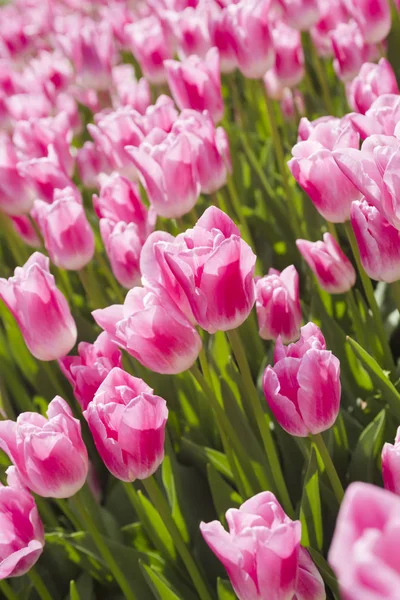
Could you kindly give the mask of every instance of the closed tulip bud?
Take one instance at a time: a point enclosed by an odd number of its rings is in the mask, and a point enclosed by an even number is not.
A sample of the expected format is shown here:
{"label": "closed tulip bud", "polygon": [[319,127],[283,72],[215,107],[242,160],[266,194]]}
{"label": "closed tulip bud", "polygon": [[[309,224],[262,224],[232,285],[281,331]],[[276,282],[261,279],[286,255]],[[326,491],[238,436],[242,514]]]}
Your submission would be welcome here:
{"label": "closed tulip bud", "polygon": [[352,16],[357,22],[367,43],[373,44],[382,42],[389,34],[391,27],[391,15],[390,6],[388,0],[348,0],[346,4]]}
{"label": "closed tulip bud", "polygon": [[279,0],[280,3],[283,9],[283,17],[286,23],[291,27],[300,31],[308,31],[313,25],[317,23],[320,17],[320,10],[318,0]]}
{"label": "closed tulip bud", "polygon": [[316,277],[320,286],[326,291],[331,294],[341,294],[347,292],[355,285],[356,279],[356,273],[353,266],[347,257],[343,252],[333,236],[329,233],[325,233],[323,237],[323,241],[312,242],[300,239],[296,241],[297,247],[310,268]]}
{"label": "closed tulip bud", "polygon": [[189,369],[195,362],[201,349],[201,339],[196,330],[174,303],[165,291],[153,285],[152,289],[136,287],[129,291],[126,297],[124,305],[116,305],[93,311],[93,316],[98,325],[107,331],[115,342],[138,360],[141,364],[155,372],[163,374],[177,374]]}
{"label": "closed tulip bud", "polygon": [[298,342],[285,347],[280,339],[276,342],[274,367],[268,366],[265,371],[263,381],[264,394],[272,412],[282,428],[290,434],[299,437],[306,437],[310,434],[317,434],[330,428],[334,423],[339,412],[341,387],[340,380],[340,362],[331,352],[326,350],[325,340],[319,328],[311,322],[301,329],[301,336]]}
{"label": "closed tulip bud", "polygon": [[84,413],[99,453],[106,466],[115,477],[123,481],[131,482],[137,479],[146,479],[154,473],[163,461],[164,455],[165,428],[168,416],[166,401],[155,395],[153,391],[143,380],[134,377],[119,368],[115,367],[108,374]]}
{"label": "closed tulip bud", "polygon": [[73,387],[74,395],[84,411],[92,400],[98,388],[113,367],[122,367],[121,357],[121,353],[117,346],[112,342],[110,337],[106,332],[102,332],[98,337],[93,344],[82,342],[78,345],[78,356],[65,356],[58,361],[62,372]]}
{"label": "closed tulip bud", "polygon": [[33,248],[41,248],[41,241],[38,236],[29,218],[23,214],[19,216],[11,217],[14,229],[24,242],[24,243]]}
{"label": "closed tulip bud", "polygon": [[202,112],[207,109],[216,124],[222,119],[224,110],[221,88],[219,54],[217,48],[211,48],[203,60],[196,56],[191,56],[182,62],[171,60],[165,61],[168,84],[174,99],[180,109],[190,108]]}
{"label": "closed tulip bud", "polygon": [[239,600],[281,600],[294,598],[298,600],[324,600],[326,596],[322,580],[307,551],[300,546],[301,530],[300,521],[292,521],[284,512],[272,492],[262,492],[251,498],[241,505],[239,509],[229,509],[226,514],[226,519],[229,529],[228,533],[219,521],[200,524],[200,530],[207,544],[226,569],[232,585]]}
{"label": "closed tulip bud", "polygon": [[17,216],[27,214],[32,207],[35,197],[35,191],[33,187],[26,177],[20,173],[17,167],[18,159],[14,146],[5,134],[0,137],[0,209],[8,215]]}
{"label": "closed tulip bud", "polygon": [[75,344],[77,336],[77,329],[66,299],[56,286],[54,278],[49,269],[49,259],[39,252],[34,252],[23,267],[15,268],[14,276],[8,279],[0,279],[0,296],[14,316],[24,338],[26,344],[33,355],[40,360],[55,360],[67,354]]}
{"label": "closed tulip bud", "polygon": [[312,39],[318,53],[322,57],[328,57],[332,56],[332,45],[330,37],[330,32],[336,29],[339,24],[348,21],[349,15],[343,0],[318,0],[318,6],[320,13],[320,17],[317,23],[312,27],[311,31]]}
{"label": "closed tulip bud", "polygon": [[338,579],[341,593],[344,600],[396,600],[398,596],[400,575],[400,566],[397,557],[397,534],[400,517],[400,499],[397,495],[373,485],[361,482],[353,482],[347,489],[337,518],[335,531],[329,552],[328,559]]}
{"label": "closed tulip bud", "polygon": [[305,108],[305,103],[303,94],[297,89],[284,88],[280,104],[281,109],[283,117],[287,121],[297,122],[298,116],[304,115],[306,111]]}
{"label": "closed tulip bud", "polygon": [[382,472],[384,487],[388,490],[397,494],[400,495],[400,428],[398,428],[394,444],[386,443],[384,444],[382,452]]}
{"label": "closed tulip bud", "polygon": [[54,190],[59,189],[63,189],[68,187],[75,188],[72,180],[68,177],[63,168],[59,165],[56,153],[50,144],[49,149],[49,155],[45,157],[27,160],[22,161],[18,163],[18,171],[22,176],[26,178],[36,191],[36,197],[50,204],[53,200]]}
{"label": "closed tulip bud", "polygon": [[208,25],[210,36],[212,46],[217,47],[220,55],[220,64],[222,73],[230,73],[236,69],[238,65],[237,52],[237,33],[235,29],[235,22],[232,13],[224,8],[217,8],[215,4],[215,10],[210,10],[208,17]]}
{"label": "closed tulip bud", "polygon": [[81,201],[77,200],[71,188],[63,197],[58,198],[56,193],[54,202],[50,205],[41,200],[36,200],[31,213],[33,217],[37,222],[43,236],[45,246],[53,263],[60,268],[68,270],[80,270],[90,262],[94,255],[95,248],[94,235],[88,221]]}
{"label": "closed tulip bud", "polygon": [[261,278],[256,281],[256,306],[260,335],[263,339],[270,340],[276,340],[280,335],[284,343],[289,343],[299,338],[302,318],[299,293],[299,277],[295,268],[292,264],[281,272],[270,269],[269,274]]}
{"label": "closed tulip bud", "polygon": [[66,401],[57,395],[50,403],[47,410],[48,419],[38,413],[28,412],[19,415],[16,422],[8,420],[0,422],[0,447],[9,457],[17,469],[23,484],[41,497],[66,498],[73,496],[85,483],[88,471],[88,458],[87,451],[82,439],[80,422],[72,416],[72,412]]}
{"label": "closed tulip bud", "polygon": [[359,113],[365,114],[377,98],[384,94],[399,94],[399,89],[397,83],[395,74],[391,65],[385,58],[381,58],[378,65],[371,63],[364,63],[359,73],[346,89],[348,102],[352,109]]}
{"label": "closed tulip bud", "polygon": [[0,529],[3,533],[2,538],[0,558],[0,580],[12,577],[22,576],[29,571],[39,558],[43,551],[45,542],[44,530],[35,501],[30,493],[20,482],[14,467],[8,467],[7,472],[7,478],[8,486],[3,486],[0,482]]}
{"label": "closed tulip bud", "polygon": [[302,46],[300,33],[294,29],[289,27],[281,21],[276,23],[273,29],[273,41],[275,52],[275,63],[273,70],[277,79],[282,87],[293,87],[299,84],[304,76],[304,55]]}
{"label": "closed tulip bud", "polygon": [[205,5],[204,9],[197,7],[188,7],[181,12],[176,14],[176,20],[173,26],[175,36],[177,40],[179,58],[182,60],[192,55],[195,55],[203,58],[212,45],[208,28],[208,10],[210,6]]}
{"label": "closed tulip bud", "polygon": [[368,47],[361,31],[355,21],[351,21],[347,23],[340,23],[337,27],[331,34],[331,40],[334,53],[334,67],[338,77],[344,81],[351,81],[359,72],[363,63],[368,59]]}
{"label": "closed tulip bud", "polygon": [[366,200],[353,203],[351,213],[351,222],[358,244],[362,265],[369,277],[375,280],[390,283],[394,282],[400,279],[400,232],[392,226],[377,208],[369,204]]}
{"label": "closed tulip bud", "polygon": [[138,227],[133,223],[128,223],[121,221],[117,223],[108,219],[100,219],[100,232],[113,273],[118,282],[127,289],[131,289],[134,285],[140,285],[141,275],[139,265],[141,249],[143,244]]}
{"label": "closed tulip bud", "polygon": [[150,86],[146,79],[142,78],[137,81],[135,76],[135,72],[133,66],[129,64],[119,64],[112,69],[112,76],[114,87],[112,91],[113,97],[113,105],[115,109],[121,106],[128,106],[136,110],[143,115],[148,107],[151,105],[151,93]]}

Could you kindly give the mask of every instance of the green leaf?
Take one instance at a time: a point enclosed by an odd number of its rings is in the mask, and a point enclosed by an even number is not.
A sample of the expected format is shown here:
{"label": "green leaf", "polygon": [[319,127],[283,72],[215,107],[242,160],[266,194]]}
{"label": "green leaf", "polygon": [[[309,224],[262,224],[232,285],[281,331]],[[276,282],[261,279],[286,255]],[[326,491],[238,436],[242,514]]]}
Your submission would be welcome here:
{"label": "green leaf", "polygon": [[220,474],[227,478],[229,481],[234,482],[234,478],[228,462],[228,460],[225,454],[214,449],[199,445],[186,438],[182,438],[181,443],[181,452],[184,457],[198,466],[203,468],[206,474],[207,463],[210,462]]}
{"label": "green leaf", "polygon": [[145,578],[150,588],[154,594],[157,600],[184,600],[182,596],[178,595],[172,588],[171,584],[163,577],[158,573],[157,573],[150,567],[141,561],[140,562],[140,567]]}
{"label": "green leaf", "polygon": [[396,389],[386,374],[373,357],[369,354],[354,340],[351,337],[347,337],[347,341],[354,353],[362,362],[375,385],[382,393],[384,400],[386,400],[397,419],[400,419],[400,394]]}
{"label": "green leaf", "polygon": [[319,471],[316,453],[313,446],[311,452],[310,459],[307,470],[304,483],[300,512],[300,520],[302,524],[302,543],[305,547],[310,545],[317,549],[321,550],[323,546],[323,530],[319,480]]}
{"label": "green leaf", "polygon": [[171,509],[172,516],[186,544],[189,540],[189,534],[179,503],[174,471],[177,467],[175,457],[171,443],[167,437],[166,442],[167,453],[166,452],[162,466],[162,479],[168,498]]}
{"label": "green leaf", "polygon": [[229,581],[219,578],[218,579],[217,584],[218,600],[237,600],[237,597],[233,590],[233,589]]}
{"label": "green leaf", "polygon": [[230,508],[237,508],[242,504],[243,500],[239,494],[227,483],[210,463],[207,466],[208,479],[215,507],[219,520],[225,522],[225,513]]}
{"label": "green leaf", "polygon": [[81,598],[77,589],[77,587],[75,581],[71,581],[70,584],[70,600],[81,600]]}
{"label": "green leaf", "polygon": [[382,447],[385,440],[386,410],[382,410],[368,426],[364,430],[361,434],[352,456],[349,471],[349,476],[351,481],[363,481],[372,483],[376,483],[376,477],[381,454]]}

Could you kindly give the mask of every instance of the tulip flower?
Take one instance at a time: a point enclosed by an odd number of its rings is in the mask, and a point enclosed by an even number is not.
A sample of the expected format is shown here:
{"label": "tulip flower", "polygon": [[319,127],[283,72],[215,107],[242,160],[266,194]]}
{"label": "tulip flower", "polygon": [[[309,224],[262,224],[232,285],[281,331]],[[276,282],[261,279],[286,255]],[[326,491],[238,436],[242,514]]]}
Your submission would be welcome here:
{"label": "tulip flower", "polygon": [[147,135],[152,133],[156,129],[161,130],[167,133],[171,131],[172,127],[178,116],[178,112],[175,107],[174,101],[168,96],[162,94],[157,99],[154,105],[150,105],[146,110],[141,121],[141,125],[145,134]]}
{"label": "tulip flower", "polygon": [[8,215],[17,216],[28,213],[32,206],[35,198],[35,191],[33,187],[26,177],[20,173],[17,167],[18,159],[14,146],[6,135],[0,135],[0,209]]}
{"label": "tulip flower", "polygon": [[177,41],[178,49],[178,55],[181,60],[193,55],[204,58],[208,50],[212,47],[208,25],[208,15],[209,9],[214,7],[211,4],[202,9],[199,7],[194,8],[189,6],[179,13],[175,13],[176,20],[173,25],[174,34]]}
{"label": "tulip flower", "polygon": [[139,265],[140,255],[142,248],[142,241],[138,227],[133,223],[128,223],[121,221],[117,223],[108,219],[104,218],[100,220],[100,232],[113,273],[118,282],[127,289],[131,289],[134,285],[140,285],[141,275]]}
{"label": "tulip flower", "polygon": [[23,484],[41,497],[66,498],[73,496],[85,483],[88,471],[88,458],[87,451],[82,439],[80,422],[72,416],[72,412],[66,401],[57,395],[50,403],[47,410],[48,419],[38,413],[26,412],[19,415],[16,422],[8,420],[0,421],[0,447],[9,457],[17,469]]}
{"label": "tulip flower", "polygon": [[239,509],[229,509],[226,514],[229,532],[225,530],[220,522],[201,523],[200,530],[207,544],[226,569],[232,585],[239,600],[276,600],[296,598],[298,600],[324,600],[326,596],[322,579],[305,549],[300,547],[301,527],[300,521],[293,521],[286,515],[273,494],[269,492],[262,492],[243,503]]}
{"label": "tulip flower", "polygon": [[84,412],[84,416],[88,423],[97,449],[108,470],[117,478],[130,483],[136,479],[146,479],[154,473],[163,461],[164,453],[165,428],[168,416],[166,401],[155,394],[152,389],[142,380],[132,376],[116,366],[110,372],[98,389],[93,399]]}
{"label": "tulip flower", "polygon": [[400,95],[396,93],[388,93],[380,95],[372,104],[371,107],[367,110],[365,115],[359,114],[354,114],[350,115],[353,127],[358,131],[362,139],[364,139],[375,134],[381,134],[391,136],[395,134],[397,124],[400,119]]}
{"label": "tulip flower", "polygon": [[353,128],[351,118],[347,115],[341,119],[330,116],[325,116],[318,118],[313,121],[309,121],[306,117],[301,118],[298,129],[298,142],[305,141],[311,141],[320,143],[324,147],[330,150],[338,148],[351,148],[358,149],[360,137],[356,130]]}
{"label": "tulip flower", "polygon": [[94,255],[95,248],[94,235],[88,221],[81,201],[77,200],[72,189],[68,188],[59,195],[56,189],[54,202],[50,205],[41,200],[36,200],[31,213],[38,224],[43,237],[45,246],[53,263],[58,267],[68,270],[80,270],[90,262]]}
{"label": "tulip flower", "polygon": [[111,173],[112,167],[103,152],[92,142],[88,140],[82,147],[78,149],[76,160],[79,176],[85,186],[89,188],[94,188],[99,187],[99,175],[102,173]]}
{"label": "tulip flower", "polygon": [[369,204],[365,199],[361,201],[353,203],[351,213],[351,221],[359,249],[361,261],[364,269],[370,278],[379,281],[383,281],[390,283],[400,280],[400,232],[392,226],[377,208]]}
{"label": "tulip flower", "polygon": [[323,432],[333,425],[337,417],[340,405],[341,386],[340,381],[340,362],[331,352],[326,350],[326,346],[324,338],[318,327],[311,322],[301,328],[301,336],[299,341],[286,347],[282,344],[282,340],[278,338],[275,350],[275,367],[268,366],[265,371],[263,379],[264,394],[272,412],[283,429],[292,435],[302,437]]}
{"label": "tulip flower", "polygon": [[113,105],[115,109],[121,106],[128,106],[134,109],[143,115],[148,107],[151,105],[151,92],[149,84],[144,77],[137,81],[135,76],[135,72],[133,66],[129,64],[119,64],[112,69],[112,77],[114,88],[112,91],[113,97]]}
{"label": "tulip flower", "polygon": [[330,33],[341,23],[344,23],[348,21],[349,17],[348,11],[343,0],[318,0],[318,6],[320,14],[317,22],[311,29],[312,40],[320,57],[328,57],[332,56],[332,45],[330,37]]}
{"label": "tulip flower", "polygon": [[77,336],[76,326],[65,298],[56,286],[54,278],[49,269],[49,259],[39,252],[34,252],[23,267],[15,268],[14,276],[7,279],[0,278],[0,296],[14,316],[29,349],[33,355],[40,360],[55,360],[67,354],[75,344]]}
{"label": "tulip flower", "polygon": [[29,571],[39,558],[43,551],[45,542],[44,529],[33,497],[21,483],[14,467],[8,467],[7,472],[7,478],[8,486],[3,486],[0,482],[0,531],[2,531],[2,539],[0,557],[0,580],[12,577],[22,576]]}
{"label": "tulip flower", "polygon": [[400,495],[400,427],[399,427],[396,435],[394,444],[385,443],[382,450],[382,472],[384,487],[388,490],[397,494]]}
{"label": "tulip flower", "polygon": [[280,106],[283,116],[286,121],[295,121],[298,115],[304,115],[306,111],[305,108],[305,103],[303,94],[297,89],[293,90],[289,88],[284,88],[282,94],[280,102]]}
{"label": "tulip flower", "polygon": [[340,23],[337,27],[331,34],[331,40],[334,53],[334,67],[338,77],[344,81],[351,81],[359,72],[363,63],[368,59],[368,48],[362,33],[355,21],[351,21],[347,23]]}
{"label": "tulip flower", "polygon": [[349,0],[346,5],[350,11],[351,15],[357,22],[366,42],[371,44],[382,42],[388,35],[391,28],[391,14],[389,0]]}
{"label": "tulip flower", "polygon": [[41,242],[31,222],[28,217],[24,215],[10,217],[14,228],[17,233],[24,242],[24,243],[33,248],[40,248]]}
{"label": "tulip flower", "polygon": [[36,198],[49,203],[53,201],[54,190],[59,189],[63,189],[68,187],[75,188],[72,180],[68,177],[63,168],[59,165],[57,155],[52,145],[48,145],[49,153],[46,157],[20,161],[17,166],[19,174],[26,179],[29,183],[36,191]]}
{"label": "tulip flower", "polygon": [[102,309],[95,310],[92,314],[99,326],[109,333],[113,341],[137,359],[141,364],[155,372],[165,374],[175,374],[185,371],[193,365],[197,358],[202,346],[200,337],[195,329],[165,291],[153,285],[153,289],[136,287],[129,291],[126,297],[124,305],[115,305]]}
{"label": "tulip flower", "polygon": [[277,339],[280,335],[284,343],[292,342],[299,338],[302,317],[299,293],[299,277],[295,268],[292,264],[281,272],[270,268],[269,274],[256,281],[256,306],[260,336],[265,340]]}
{"label": "tulip flower", "polygon": [[[240,238],[240,233],[233,221],[224,213],[216,207],[209,207],[198,221],[193,229],[181,234],[173,241],[155,241],[155,251],[158,270],[141,271],[147,280],[157,279],[168,285],[172,275],[181,287],[188,303],[180,306],[185,313],[188,304],[197,323],[209,333],[234,329],[243,323],[249,315],[255,300],[255,287],[253,279],[256,257],[246,242]],[[171,293],[176,300],[178,295],[173,286]],[[159,272],[167,269],[171,272],[164,275]],[[147,268],[153,263],[150,259]]]}
{"label": "tulip flower", "polygon": [[400,519],[400,498],[391,492],[363,482],[355,482],[348,487],[339,512],[333,539],[329,552],[328,559],[337,576],[343,599],[350,600],[366,599],[371,600],[396,600],[398,596],[400,576],[400,567],[396,557],[397,526]]}
{"label": "tulip flower", "polygon": [[291,27],[300,31],[308,31],[313,25],[317,23],[320,17],[320,10],[318,0],[278,0],[283,9],[283,17],[286,23]]}
{"label": "tulip flower", "polygon": [[293,87],[299,84],[304,76],[304,55],[302,46],[300,33],[294,29],[287,26],[281,20],[274,25],[273,32],[273,41],[275,52],[275,64],[273,68],[274,74],[282,87]]}
{"label": "tulip flower", "polygon": [[98,337],[93,344],[82,342],[78,345],[78,356],[66,356],[59,359],[59,365],[61,370],[72,386],[75,397],[84,411],[87,407],[92,400],[98,388],[113,367],[122,367],[121,357],[121,353],[117,346],[112,342],[110,337],[106,332],[102,332]]}
{"label": "tulip flower", "polygon": [[202,112],[206,109],[216,123],[222,119],[224,110],[221,88],[219,54],[217,48],[211,48],[208,52],[203,60],[196,56],[191,56],[182,62],[171,60],[165,61],[164,65],[166,69],[168,84],[176,103],[180,109],[190,108]]}
{"label": "tulip flower", "polygon": [[323,241],[312,242],[300,239],[296,241],[297,247],[310,268],[316,277],[320,286],[330,294],[341,294],[347,292],[355,285],[356,279],[356,273],[353,266],[347,257],[343,252],[333,236],[329,233],[325,233],[323,237]]}
{"label": "tulip flower", "polygon": [[235,22],[232,12],[221,8],[219,9],[215,6],[215,10],[211,10],[208,16],[208,28],[212,45],[218,49],[220,57],[220,67],[222,73],[230,73],[236,69],[238,65],[237,52],[237,33],[235,27]]}
{"label": "tulip flower", "polygon": [[352,109],[360,113],[365,114],[377,98],[384,94],[399,94],[399,89],[397,83],[395,74],[391,65],[385,58],[381,58],[378,65],[371,63],[364,63],[359,73],[347,87],[346,92],[348,102]]}

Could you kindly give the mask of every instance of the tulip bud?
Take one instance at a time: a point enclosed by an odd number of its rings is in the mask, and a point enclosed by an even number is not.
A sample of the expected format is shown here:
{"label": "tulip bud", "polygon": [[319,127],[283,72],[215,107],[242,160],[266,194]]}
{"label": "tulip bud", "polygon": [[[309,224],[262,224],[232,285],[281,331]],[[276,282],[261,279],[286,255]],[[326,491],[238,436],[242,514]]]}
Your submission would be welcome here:
{"label": "tulip bud", "polygon": [[122,221],[116,223],[108,219],[100,219],[100,232],[113,273],[118,282],[127,289],[131,289],[134,285],[140,285],[141,275],[139,265],[142,242],[138,227],[133,223],[128,224]]}
{"label": "tulip bud", "polygon": [[141,364],[155,372],[165,374],[177,374],[189,369],[195,362],[201,349],[201,340],[196,330],[172,301],[166,292],[154,285],[152,289],[136,287],[129,291],[126,297],[124,305],[116,305],[93,311],[93,316],[98,325],[107,331],[115,342],[138,360]]}
{"label": "tulip bud", "polygon": [[391,65],[385,58],[381,58],[378,65],[371,63],[364,63],[359,73],[349,85],[346,89],[346,93],[349,104],[354,111],[365,114],[377,98],[384,94],[399,94],[399,89],[397,83],[395,74]]}
{"label": "tulip bud", "polygon": [[7,279],[0,278],[0,297],[5,303],[15,318],[23,336],[26,344],[33,355],[40,360],[55,360],[67,354],[75,344],[77,336],[76,326],[65,298],[56,286],[54,278],[49,269],[49,259],[39,252],[34,252],[23,267],[15,268],[14,276]]}
{"label": "tulip bud", "polygon": [[347,22],[349,15],[343,0],[318,0],[318,6],[320,13],[320,17],[315,25],[311,29],[312,40],[320,57],[328,57],[332,56],[332,45],[330,37],[330,34],[340,23]]}
{"label": "tulip bud", "polygon": [[318,0],[279,0],[284,12],[283,15],[285,22],[291,27],[300,31],[308,31],[313,25],[317,23],[320,17],[320,10]]}
{"label": "tulip bud", "polygon": [[37,198],[49,203],[53,201],[54,190],[59,189],[63,189],[69,187],[75,189],[73,182],[66,174],[63,168],[59,165],[56,153],[51,145],[49,147],[49,153],[46,157],[20,161],[17,166],[19,174],[27,179],[30,185],[36,189]]}
{"label": "tulip bud", "polygon": [[338,77],[344,81],[351,81],[359,72],[363,63],[368,59],[368,48],[361,31],[355,21],[351,21],[347,23],[340,23],[337,27],[331,34],[331,40],[335,58],[333,64]]}
{"label": "tulip bud", "polygon": [[50,403],[47,410],[48,419],[38,413],[28,412],[19,415],[16,422],[8,420],[0,422],[0,447],[10,458],[18,470],[22,483],[35,493],[43,497],[66,498],[73,496],[84,485],[88,471],[88,458],[87,451],[82,439],[80,422],[72,416],[72,412],[66,401],[57,395]]}
{"label": "tulip bud", "polygon": [[94,235],[86,216],[81,200],[77,200],[76,196],[71,188],[67,188],[59,198],[56,192],[54,202],[50,205],[41,200],[36,200],[31,213],[33,217],[38,223],[44,239],[45,246],[53,263],[58,267],[68,270],[80,270],[92,260],[95,249]]}
{"label": "tulip bud", "polygon": [[151,93],[150,86],[146,79],[142,78],[138,81],[136,80],[135,73],[133,66],[129,64],[119,64],[113,68],[112,73],[114,88],[112,91],[113,95],[113,105],[116,110],[120,106],[128,106],[136,110],[143,115],[148,107],[151,105]]}
{"label": "tulip bud", "polygon": [[79,176],[85,186],[89,188],[95,188],[99,186],[99,181],[98,176],[102,173],[107,173],[111,172],[112,168],[102,151],[92,142],[88,141],[77,151],[77,159],[76,159]]}
{"label": "tulip bud", "polygon": [[28,213],[32,206],[35,198],[35,192],[33,187],[25,176],[18,171],[17,167],[18,159],[13,145],[5,134],[0,137],[0,209],[9,215],[17,216]]}
{"label": "tulip bud", "polygon": [[362,265],[369,277],[375,280],[390,283],[400,280],[400,232],[392,226],[378,209],[370,204],[365,200],[353,203],[351,211],[351,222],[358,244]]}
{"label": "tulip bud", "polygon": [[323,237],[323,241],[312,242],[300,239],[296,241],[297,247],[310,268],[313,272],[322,288],[331,294],[341,294],[347,292],[355,285],[356,279],[356,273],[353,266],[347,257],[343,252],[333,236],[329,233],[325,233]]}
{"label": "tulip bud", "polygon": [[78,356],[66,356],[58,360],[61,370],[72,386],[76,399],[84,411],[93,398],[98,388],[113,367],[121,367],[121,353],[117,346],[112,342],[110,337],[106,332],[102,332],[98,337],[93,344],[82,342],[78,345]]}
{"label": "tulip bud", "polygon": [[225,9],[214,6],[214,10],[210,10],[208,17],[208,25],[211,41],[211,45],[218,48],[221,64],[221,73],[230,73],[236,69],[238,65],[236,49],[237,45],[237,34],[235,30],[235,24],[233,16],[231,12]]}
{"label": "tulip bud", "polygon": [[265,371],[263,381],[264,394],[272,412],[283,429],[293,436],[306,437],[310,434],[317,434],[330,428],[334,423],[337,417],[340,405],[341,386],[340,381],[340,362],[331,352],[326,350],[325,340],[319,328],[312,323],[308,323],[301,331],[300,341],[285,347],[280,339],[277,340],[275,351],[275,367],[268,366]]}
{"label": "tulip bud", "polygon": [[219,55],[217,48],[211,48],[208,52],[203,60],[196,56],[191,56],[182,62],[171,60],[165,61],[164,65],[166,69],[168,83],[173,97],[176,103],[180,109],[190,108],[202,112],[207,109],[216,124],[223,118],[224,107],[221,90]]}
{"label": "tulip bud", "polygon": [[394,444],[386,443],[384,444],[382,452],[382,473],[384,485],[386,489],[399,495],[400,495],[400,428],[399,426],[396,436]]}
{"label": "tulip bud", "polygon": [[274,27],[273,32],[273,42],[276,55],[273,70],[282,88],[287,87],[294,87],[300,83],[304,76],[304,55],[302,46],[300,33],[296,30],[287,26],[282,22],[277,22]]}
{"label": "tulip bud", "polygon": [[243,503],[239,509],[229,509],[226,514],[229,532],[225,530],[219,521],[200,524],[200,530],[207,544],[226,569],[232,585],[239,600],[277,600],[294,598],[298,600],[325,600],[324,584],[307,551],[300,546],[301,530],[300,521],[292,521],[284,512],[272,492],[262,492]]}
{"label": "tulip bud", "polygon": [[31,494],[20,482],[14,467],[8,467],[7,472],[7,478],[8,486],[3,486],[0,482],[0,531],[2,531],[2,538],[0,560],[0,581],[7,578],[21,576],[28,572],[37,561],[42,553],[45,544],[44,529],[34,500]]}
{"label": "tulip bud", "polygon": [[10,217],[14,228],[17,233],[24,242],[26,244],[34,248],[41,248],[41,241],[38,236],[31,222],[28,217],[24,215]]}
{"label": "tulip bud", "polygon": [[361,482],[353,482],[347,489],[337,518],[335,531],[329,552],[328,559],[339,581],[341,596],[347,600],[367,599],[372,600],[395,600],[398,596],[400,573],[400,566],[396,556],[398,523],[400,519],[400,499],[397,495],[373,485]]}
{"label": "tulip bud", "polygon": [[260,336],[267,340],[276,339],[281,336],[283,343],[289,343],[299,338],[302,318],[299,293],[299,277],[295,268],[292,264],[281,272],[270,269],[269,274],[261,278],[256,281],[256,305]]}
{"label": "tulip bud", "polygon": [[203,59],[212,45],[208,28],[208,10],[211,5],[206,5],[204,9],[197,7],[196,8],[190,7],[175,15],[176,19],[173,27],[178,46],[178,57],[182,60],[194,54]]}
{"label": "tulip bud", "polygon": [[382,42],[389,34],[391,27],[391,17],[390,6],[388,0],[348,0],[346,4],[352,16],[357,22],[366,42],[371,44]]}
{"label": "tulip bud", "polygon": [[306,111],[305,108],[305,103],[303,94],[297,89],[284,88],[283,91],[280,106],[283,116],[286,121],[297,121],[298,116],[304,115]]}
{"label": "tulip bud", "polygon": [[95,442],[96,447],[107,468],[116,478],[130,483],[136,479],[146,479],[154,473],[163,461],[164,455],[165,428],[168,416],[166,401],[155,395],[153,391],[143,380],[134,377],[116,367],[110,371],[84,413]]}

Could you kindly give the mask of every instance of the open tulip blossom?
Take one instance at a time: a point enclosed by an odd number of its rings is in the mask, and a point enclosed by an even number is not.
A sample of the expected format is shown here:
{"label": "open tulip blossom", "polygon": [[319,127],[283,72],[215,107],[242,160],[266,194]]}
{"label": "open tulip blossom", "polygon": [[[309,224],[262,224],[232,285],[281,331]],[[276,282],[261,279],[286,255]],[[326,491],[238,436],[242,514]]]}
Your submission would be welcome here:
{"label": "open tulip blossom", "polygon": [[400,496],[400,0],[0,0],[0,598],[7,600],[302,600],[400,600],[400,572],[397,548]]}

